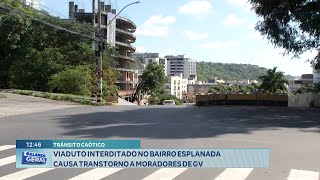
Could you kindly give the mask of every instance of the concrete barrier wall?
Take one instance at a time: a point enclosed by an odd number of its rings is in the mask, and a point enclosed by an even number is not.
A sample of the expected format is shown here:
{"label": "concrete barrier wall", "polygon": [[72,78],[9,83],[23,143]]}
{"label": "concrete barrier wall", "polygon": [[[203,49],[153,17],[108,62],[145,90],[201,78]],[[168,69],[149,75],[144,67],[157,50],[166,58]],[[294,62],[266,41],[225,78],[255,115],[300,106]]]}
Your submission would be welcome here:
{"label": "concrete barrier wall", "polygon": [[293,95],[289,96],[288,106],[291,107],[320,107],[320,96],[319,94],[309,93],[305,93],[303,94]]}
{"label": "concrete barrier wall", "polygon": [[106,103],[107,102],[116,103],[118,102],[118,97],[116,96],[109,96],[105,98]]}
{"label": "concrete barrier wall", "polygon": [[318,95],[315,95],[315,99],[314,104],[315,107],[320,107],[320,94],[316,94]]}
{"label": "concrete barrier wall", "polygon": [[262,105],[281,106],[288,106],[288,96],[286,95],[261,94],[203,94],[201,95],[196,95],[196,104],[199,105],[251,105]]}
{"label": "concrete barrier wall", "polygon": [[228,94],[227,96],[227,100],[234,101],[249,100],[256,101],[257,95],[255,94]]}

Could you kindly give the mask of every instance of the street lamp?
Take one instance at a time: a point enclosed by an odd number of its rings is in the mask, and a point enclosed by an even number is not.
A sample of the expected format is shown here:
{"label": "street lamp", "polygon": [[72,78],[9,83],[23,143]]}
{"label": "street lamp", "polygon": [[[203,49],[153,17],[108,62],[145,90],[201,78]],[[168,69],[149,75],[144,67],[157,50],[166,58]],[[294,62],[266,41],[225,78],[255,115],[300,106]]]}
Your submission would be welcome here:
{"label": "street lamp", "polygon": [[[100,103],[102,100],[102,51],[101,46],[98,46],[98,51],[96,52],[97,66],[98,66],[97,71],[97,82],[98,86],[97,91],[97,103]],[[99,44],[103,43],[104,40],[102,36],[101,35],[101,0],[98,0],[98,19],[99,37],[99,41],[98,39]],[[108,27],[124,9],[131,5],[140,3],[140,1],[136,1],[136,2],[131,3],[122,8],[119,13],[116,14],[110,21],[107,25],[107,29],[108,31]],[[93,24],[95,24],[95,16],[93,15]],[[93,0],[93,13],[94,15],[94,3],[95,1]]]}
{"label": "street lamp", "polygon": [[140,3],[140,1],[136,1],[136,2],[131,3],[122,8],[115,16],[114,18],[110,20],[110,22],[106,25],[108,26],[112,23],[115,18],[126,8],[129,6],[131,6],[131,5]]}

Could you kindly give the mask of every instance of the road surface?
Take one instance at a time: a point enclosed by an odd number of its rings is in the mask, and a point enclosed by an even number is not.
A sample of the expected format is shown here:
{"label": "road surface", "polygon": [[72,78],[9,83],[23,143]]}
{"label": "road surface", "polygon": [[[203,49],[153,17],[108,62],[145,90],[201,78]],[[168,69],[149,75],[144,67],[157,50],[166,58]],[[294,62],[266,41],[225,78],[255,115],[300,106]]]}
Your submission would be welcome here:
{"label": "road surface", "polygon": [[[8,114],[0,118],[0,179],[33,179],[37,180],[64,179],[86,179],[139,180],[144,179],[148,180],[167,179],[184,180],[188,179],[215,180],[319,180],[320,164],[320,109],[309,110],[303,109],[295,109],[280,107],[195,107],[191,106],[181,107],[146,106],[109,106],[103,107],[81,106],[46,101],[47,107],[63,107],[37,111],[29,111],[19,115],[14,113]],[[15,139],[141,139],[143,148],[270,148],[270,168],[262,169],[169,169],[164,168],[158,169],[31,169],[15,169]],[[23,102],[23,107],[30,110],[36,103],[32,102]],[[0,112],[4,112],[6,101],[0,100]]]}

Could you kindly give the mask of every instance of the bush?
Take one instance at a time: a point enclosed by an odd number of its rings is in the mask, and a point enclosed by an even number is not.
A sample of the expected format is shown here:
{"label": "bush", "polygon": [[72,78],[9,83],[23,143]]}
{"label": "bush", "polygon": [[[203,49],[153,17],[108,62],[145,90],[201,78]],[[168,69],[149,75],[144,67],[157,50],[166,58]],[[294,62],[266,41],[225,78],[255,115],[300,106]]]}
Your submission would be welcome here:
{"label": "bush", "polygon": [[105,98],[111,96],[116,96],[117,94],[117,90],[118,92],[119,87],[115,85],[108,85],[105,83],[103,83],[102,97]]}
{"label": "bush", "polygon": [[32,91],[24,90],[14,90],[13,93],[23,95],[31,95],[34,93]]}
{"label": "bush", "polygon": [[91,85],[92,79],[91,72],[88,68],[81,66],[79,66],[72,69],[69,69],[65,70],[53,75],[50,80],[49,83],[50,90],[53,92],[60,93],[68,94],[87,95],[91,95]]}
{"label": "bush", "polygon": [[298,90],[292,93],[296,94],[302,94],[310,92],[315,93],[319,93],[320,91],[320,83],[316,84],[311,84],[305,85],[298,89]]}
{"label": "bush", "polygon": [[160,98],[157,96],[151,96],[149,99],[149,104],[153,104],[153,105],[157,104],[161,104]]}

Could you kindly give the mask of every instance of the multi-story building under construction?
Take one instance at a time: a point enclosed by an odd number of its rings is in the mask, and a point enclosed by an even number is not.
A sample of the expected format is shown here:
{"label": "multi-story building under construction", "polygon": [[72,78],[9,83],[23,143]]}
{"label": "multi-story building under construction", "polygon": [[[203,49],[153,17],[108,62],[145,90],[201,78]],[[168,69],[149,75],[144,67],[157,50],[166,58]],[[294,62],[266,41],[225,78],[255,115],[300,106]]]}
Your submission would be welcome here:
{"label": "multi-story building under construction", "polygon": [[[117,70],[120,72],[120,76],[115,85],[119,86],[120,90],[118,94],[122,96],[131,95],[134,88],[138,80],[138,76],[136,71],[130,67],[134,61],[131,54],[135,52],[135,47],[130,44],[135,42],[136,38],[134,34],[136,27],[135,23],[125,17],[117,16],[115,20],[108,25],[110,21],[114,18],[116,14],[116,10],[112,9],[111,5],[106,5],[102,1],[100,5],[101,9],[101,33],[103,37],[107,40],[108,44],[116,47],[119,53]],[[84,22],[92,23],[92,12],[88,13],[83,9],[78,9],[78,5],[73,2],[69,2],[69,18]],[[95,24],[98,26],[98,21],[96,16]]]}

